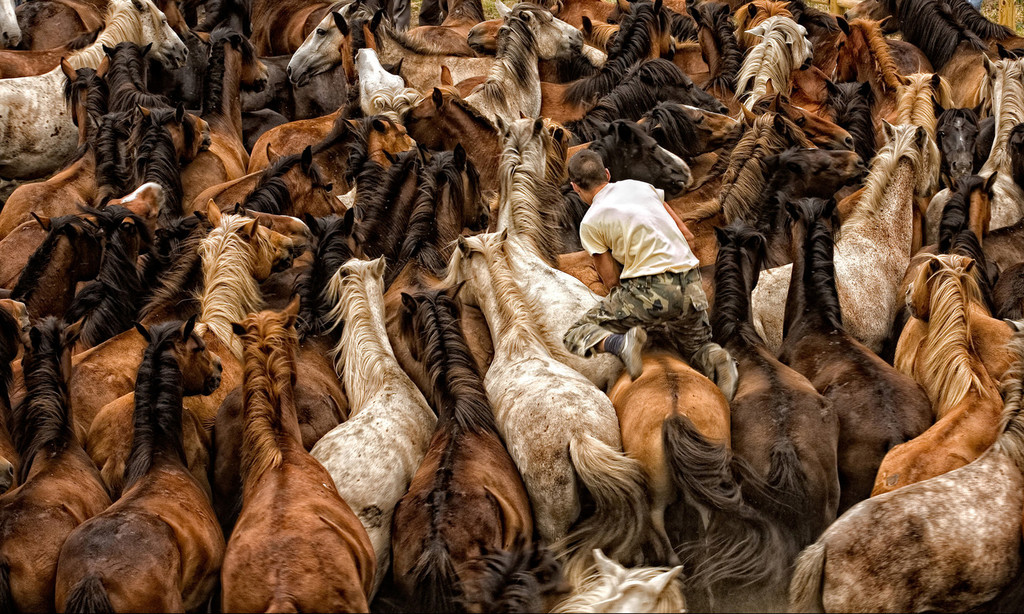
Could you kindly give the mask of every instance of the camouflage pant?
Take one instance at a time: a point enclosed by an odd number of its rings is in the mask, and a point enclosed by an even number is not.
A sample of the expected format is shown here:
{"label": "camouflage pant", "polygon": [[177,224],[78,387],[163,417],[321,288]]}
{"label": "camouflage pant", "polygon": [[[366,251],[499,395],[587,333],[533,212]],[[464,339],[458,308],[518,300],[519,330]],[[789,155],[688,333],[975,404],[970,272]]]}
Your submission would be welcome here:
{"label": "camouflage pant", "polygon": [[689,360],[695,352],[711,340],[712,332],[707,312],[708,302],[702,287],[699,270],[695,268],[685,273],[666,273],[622,280],[621,285],[613,288],[608,296],[590,310],[566,332],[563,342],[570,351],[580,356],[589,357],[593,354],[593,348],[612,333],[624,333],[636,326],[647,328],[658,325],[668,325],[673,331],[676,342],[685,353],[684,358]]}

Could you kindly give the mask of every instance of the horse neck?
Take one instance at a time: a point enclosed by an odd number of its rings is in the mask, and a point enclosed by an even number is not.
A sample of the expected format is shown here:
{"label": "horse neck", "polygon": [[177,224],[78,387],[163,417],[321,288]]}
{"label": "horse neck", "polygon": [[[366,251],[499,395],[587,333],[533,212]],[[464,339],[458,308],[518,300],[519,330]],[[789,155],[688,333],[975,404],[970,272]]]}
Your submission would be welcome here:
{"label": "horse neck", "polygon": [[264,306],[262,295],[248,263],[250,255],[243,252],[251,247],[241,245],[243,239],[231,231],[212,250],[204,250],[202,260],[203,288],[200,300],[200,320],[196,330],[201,334],[208,329],[223,343],[228,346],[237,358],[242,358],[242,345],[232,330],[231,323],[243,321],[249,313],[259,312]]}
{"label": "horse neck", "polygon": [[510,236],[514,236],[519,244],[535,255],[551,264],[554,257],[555,247],[553,243],[555,237],[550,233],[551,227],[540,213],[539,206],[548,200],[541,192],[554,186],[542,186],[541,183],[546,181],[542,175],[529,168],[521,160],[502,171],[499,210],[497,231],[509,230]]}
{"label": "horse neck", "polygon": [[187,465],[182,438],[182,402],[183,398],[182,375],[176,358],[170,348],[155,348],[151,346],[146,352],[136,382],[133,438],[125,470],[125,489],[146,474],[158,458],[184,469]]}
{"label": "horse neck", "polygon": [[537,315],[538,310],[522,291],[516,280],[518,276],[512,269],[507,249],[499,249],[487,264],[488,272],[487,278],[478,280],[480,307],[491,330],[496,355],[500,352],[507,358],[513,360],[531,355],[551,356],[553,350],[544,338]]}
{"label": "horse neck", "polygon": [[[491,107],[500,107],[500,110],[494,108],[494,113],[508,123],[517,120],[522,112],[528,117],[536,117],[540,114],[541,90],[537,52],[535,48],[515,49],[516,53],[528,54],[525,64],[525,75],[518,74],[523,67],[518,68],[513,65],[515,60],[512,53],[504,50],[495,59],[489,70],[487,78],[477,91],[483,95]],[[510,89],[517,84],[518,89]]]}
{"label": "horse neck", "polygon": [[[842,246],[846,244],[843,238],[854,236],[866,236],[878,241],[877,245],[903,248],[906,239],[912,233],[913,215],[913,204],[918,178],[918,174],[912,162],[904,158],[900,159],[887,181],[873,186],[868,179],[868,186],[863,193],[857,207],[866,206],[872,207],[874,213],[852,225],[848,232],[843,233],[838,243],[838,251],[842,254]],[[909,241],[906,245],[909,251]]]}
{"label": "horse neck", "polygon": [[792,334],[802,334],[812,331],[827,333],[843,330],[834,273],[834,237],[821,220],[812,223],[810,229],[799,223],[793,225],[793,240],[795,245],[800,245],[795,254],[786,303],[783,338],[788,338]]}
{"label": "horse neck", "polygon": [[715,302],[712,317],[712,327],[717,341],[731,350],[755,350],[764,345],[753,327],[751,304],[751,293],[755,278],[760,271],[754,271],[744,262],[745,258],[741,249],[733,247],[734,252],[732,262],[722,262],[722,252],[719,253],[719,264],[715,270]]}
{"label": "horse neck", "polygon": [[[1011,168],[1011,159],[1008,144],[1010,133],[1017,124],[1024,122],[1024,84],[1014,84],[1016,96],[1009,96],[1016,99],[1014,104],[1007,104],[1007,95],[1003,92],[993,95],[993,115],[996,119],[995,135],[988,159],[979,174],[988,177],[992,172],[1009,173]],[[1003,90],[1007,89],[1004,85]]]}
{"label": "horse neck", "polygon": [[[212,78],[207,79],[202,118],[211,124],[224,123],[230,128],[232,134],[242,137],[242,110],[240,92],[240,77],[242,69],[242,57],[240,52],[234,50],[229,42],[224,41],[211,50],[210,66],[214,66],[215,62],[220,64],[222,68],[219,83],[214,83]],[[208,110],[205,106],[211,95],[211,91],[214,87],[219,91],[219,99],[214,108]],[[210,77],[219,76],[214,74]]]}
{"label": "horse neck", "polygon": [[401,371],[387,335],[383,296],[379,282],[352,281],[345,286],[341,300],[344,304],[344,325],[339,345],[336,351],[338,359],[336,369],[341,372],[353,413],[363,408],[374,394],[386,384],[390,375]]}
{"label": "horse neck", "polygon": [[142,26],[137,11],[128,3],[124,8],[107,20],[103,29],[92,44],[72,54],[67,61],[76,69],[88,67],[96,69],[105,55],[104,46],[113,47],[122,42],[132,42],[143,46],[148,41],[143,41]]}
{"label": "horse neck", "polygon": [[245,347],[243,359],[244,422],[242,438],[242,465],[241,470],[245,490],[253,487],[268,470],[280,468],[288,452],[301,448],[301,434],[294,401],[294,391],[292,381],[293,357],[288,348],[279,346],[268,347],[259,342]]}

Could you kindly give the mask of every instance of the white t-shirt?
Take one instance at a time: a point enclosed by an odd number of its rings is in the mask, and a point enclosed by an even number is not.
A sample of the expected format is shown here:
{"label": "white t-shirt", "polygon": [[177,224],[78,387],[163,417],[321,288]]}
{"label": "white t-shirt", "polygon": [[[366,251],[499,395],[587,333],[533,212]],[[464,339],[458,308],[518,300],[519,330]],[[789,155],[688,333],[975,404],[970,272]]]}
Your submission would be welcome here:
{"label": "white t-shirt", "polygon": [[644,182],[633,180],[624,180],[608,184],[597,193],[581,224],[580,236],[583,247],[593,256],[610,250],[614,259],[623,265],[620,278],[626,279],[669,272],[685,272],[699,265],[685,238],[663,204],[663,192]]}

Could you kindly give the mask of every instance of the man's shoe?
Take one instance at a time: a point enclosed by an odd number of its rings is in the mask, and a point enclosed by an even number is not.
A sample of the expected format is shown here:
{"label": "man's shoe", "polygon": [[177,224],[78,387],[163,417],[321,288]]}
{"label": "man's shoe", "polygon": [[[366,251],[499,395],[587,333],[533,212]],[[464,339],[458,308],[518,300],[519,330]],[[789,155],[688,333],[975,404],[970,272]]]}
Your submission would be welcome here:
{"label": "man's shoe", "polygon": [[642,351],[647,339],[647,335],[644,329],[640,327],[635,327],[626,332],[624,345],[619,355],[631,377],[634,381],[641,376],[643,370],[642,355]]}

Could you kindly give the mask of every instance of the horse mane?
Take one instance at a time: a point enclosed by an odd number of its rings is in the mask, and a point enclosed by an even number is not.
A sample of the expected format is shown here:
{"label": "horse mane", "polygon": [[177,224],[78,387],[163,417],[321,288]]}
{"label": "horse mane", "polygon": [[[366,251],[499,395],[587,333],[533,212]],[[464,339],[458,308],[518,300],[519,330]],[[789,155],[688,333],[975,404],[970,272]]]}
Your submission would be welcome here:
{"label": "horse mane", "polygon": [[848,22],[850,28],[859,30],[866,40],[869,53],[875,65],[876,70],[880,78],[883,89],[888,89],[895,92],[901,86],[900,72],[879,22],[866,19],[855,19]]}
{"label": "horse mane", "polygon": [[631,10],[621,21],[619,32],[609,49],[606,62],[596,74],[576,81],[565,90],[565,100],[571,104],[581,104],[587,101],[595,100],[613,90],[615,86],[632,66],[648,57],[654,42],[651,35],[652,28],[660,31],[663,13],[656,13],[653,4],[636,2],[632,5]]}
{"label": "horse mane", "polygon": [[835,278],[834,256],[835,242],[834,229],[839,228],[838,212],[833,208],[832,220],[827,220],[823,214],[828,201],[816,198],[803,198],[793,202],[802,219],[808,222],[804,245],[804,280],[805,296],[808,303],[814,306],[814,313],[833,331],[843,330],[842,313]]}
{"label": "horse mane", "polygon": [[[182,202],[184,193],[181,178],[181,168],[173,139],[170,132],[162,125],[172,118],[176,110],[169,108],[151,110],[149,117],[141,118],[128,148],[135,150],[134,181],[136,185],[150,182],[157,183],[165,192],[165,208],[161,212],[162,217],[180,217],[184,212]],[[190,125],[185,121],[184,126]]]}
{"label": "horse mane", "polygon": [[317,242],[313,264],[296,282],[295,291],[300,297],[300,312],[297,325],[300,336],[320,335],[326,328],[323,318],[330,308],[325,299],[325,289],[334,273],[346,262],[353,257],[347,241],[351,234],[351,225],[342,216],[333,215],[317,220]]}
{"label": "horse mane", "polygon": [[1020,59],[1002,59],[994,62],[997,75],[995,82],[1001,81],[1001,87],[996,89],[997,85],[986,72],[985,78],[991,91],[989,98],[993,115],[998,111],[995,134],[990,154],[979,174],[987,176],[996,171],[1008,171],[1011,162],[1008,149],[1009,136],[1015,125],[1024,121],[1024,58]]}
{"label": "horse mane", "polygon": [[946,0],[900,0],[895,6],[895,14],[899,22],[905,41],[912,43],[920,49],[930,61],[935,70],[940,70],[953,56],[961,42],[970,42],[975,49],[987,50],[987,45],[971,30],[960,23],[951,11]]}
{"label": "horse mane", "polygon": [[[973,342],[971,331],[971,303],[983,304],[979,287],[973,276],[965,270],[970,260],[959,255],[929,255],[917,282],[927,283],[930,289],[928,330],[918,357],[923,362],[921,371],[913,370],[915,361],[906,348],[898,347],[894,362],[903,373],[914,373],[929,397],[937,418],[942,418],[947,412],[961,403],[972,388],[985,399],[995,392],[988,389],[972,366]],[[930,272],[931,263],[937,263],[938,271]]]}
{"label": "horse mane", "polygon": [[945,0],[946,4],[957,22],[965,27],[987,42],[1002,41],[1017,36],[1012,28],[992,22],[984,16],[968,2],[964,0]]}
{"label": "horse mane", "polygon": [[197,293],[200,303],[200,320],[195,329],[201,337],[208,329],[240,359],[243,348],[231,329],[231,323],[243,320],[248,314],[260,311],[265,304],[259,285],[253,277],[252,272],[259,255],[270,250],[270,240],[259,225],[253,238],[255,247],[236,232],[254,220],[245,216],[224,214],[219,226],[212,229],[200,242],[199,249],[203,278],[203,286]]}
{"label": "horse mane", "polygon": [[87,347],[91,347],[129,328],[137,315],[139,302],[145,291],[137,266],[138,250],[130,250],[126,244],[119,227],[122,222],[130,220],[140,236],[140,249],[152,243],[145,221],[124,207],[111,205],[101,210],[86,208],[85,212],[96,217],[107,231],[108,239],[104,249],[96,279],[87,283],[75,296],[64,317],[67,322],[75,322],[84,318],[79,340]]}
{"label": "horse mane", "polygon": [[554,556],[552,552],[536,541],[526,544],[524,539],[517,539],[508,550],[482,550],[481,554],[467,563],[467,581],[461,585],[464,610],[471,611],[476,604],[485,604],[484,612],[537,612],[545,610],[545,598],[564,592],[564,581],[560,563]]}
{"label": "horse mane", "polygon": [[13,369],[12,362],[23,345],[20,341],[22,325],[18,318],[5,309],[0,309],[0,334],[8,337],[13,342],[0,345],[0,431],[10,427],[2,417],[5,411],[9,420],[11,409],[9,392],[13,379]]}
{"label": "horse mane", "polygon": [[461,0],[456,7],[448,11],[448,16],[457,15],[461,15],[468,19],[478,23],[487,20],[481,0]]}
{"label": "horse mane", "polygon": [[50,219],[50,229],[45,238],[31,255],[11,292],[10,297],[21,302],[26,302],[33,294],[44,280],[44,273],[52,258],[53,252],[61,239],[66,238],[70,243],[74,243],[81,235],[89,236],[98,241],[98,230],[91,226],[81,217],[74,215],[68,215]]}
{"label": "horse mane", "polygon": [[340,340],[332,352],[335,362],[335,369],[342,377],[353,415],[368,403],[372,397],[386,385],[390,376],[390,368],[397,362],[388,338],[384,323],[383,295],[378,291],[371,296],[367,286],[374,284],[383,289],[383,261],[379,258],[372,261],[360,260],[352,258],[337,270],[328,283],[325,293],[332,307],[326,316],[332,330],[343,322]]}
{"label": "horse mane", "polygon": [[187,466],[182,434],[183,388],[183,377],[175,354],[176,344],[180,339],[182,324],[178,320],[155,325],[148,330],[150,339],[137,372],[134,399],[134,426],[130,452],[124,468],[124,486],[125,490],[148,472],[153,463],[155,455],[161,452],[176,460],[183,466]]}
{"label": "horse mane", "polygon": [[720,2],[709,1],[696,6],[696,12],[702,21],[710,30],[717,46],[721,59],[718,73],[712,76],[703,88],[707,91],[735,92],[737,79],[743,60],[743,52],[740,48],[736,35],[728,5]]}
{"label": "horse mane", "polygon": [[103,204],[112,198],[128,193],[132,179],[130,175],[132,171],[126,159],[126,152],[122,150],[122,143],[132,135],[132,121],[129,113],[108,113],[100,118],[93,145],[96,155],[96,179],[98,190],[97,204]]}
{"label": "horse mane", "polygon": [[992,276],[989,270],[988,259],[984,252],[980,241],[974,231],[968,228],[964,228],[953,237],[949,253],[966,257],[975,261],[976,265],[971,272],[978,285],[983,302],[988,311],[992,314],[994,305],[992,299],[994,284]]}
{"label": "horse mane", "polygon": [[645,61],[631,68],[620,82],[580,119],[567,122],[565,128],[573,134],[574,142],[581,143],[589,142],[602,135],[604,125],[617,119],[638,120],[650,109],[659,103],[662,96],[661,88],[691,83],[690,79],[676,66],[670,61],[660,58]]}
{"label": "horse mane", "polygon": [[290,412],[295,421],[293,378],[295,365],[295,352],[298,342],[294,327],[281,325],[281,314],[274,312],[263,312],[250,315],[245,320],[246,333],[242,334],[244,378],[244,417],[241,468],[241,473],[246,481],[254,480],[268,471],[281,465],[283,459],[279,436],[289,425],[285,424],[286,412]]}
{"label": "horse mane", "polygon": [[[748,48],[755,46],[758,42],[755,36],[746,33],[746,31],[758,25],[770,17],[781,16],[788,17],[796,21],[795,17],[789,8],[789,3],[784,0],[754,0],[743,5],[737,9],[735,18],[736,24],[735,34],[738,41]],[[758,10],[752,17],[750,12],[752,8]]]}
{"label": "horse mane", "polygon": [[945,108],[952,107],[952,96],[950,87],[946,79],[939,77],[939,86],[937,90],[934,86],[933,79],[936,75],[929,73],[916,73],[905,77],[906,83],[900,85],[897,91],[897,104],[893,124],[910,124],[924,127],[934,139],[936,129],[937,119],[933,99]]}
{"label": "horse mane", "polygon": [[46,449],[55,454],[77,440],[74,430],[67,383],[63,374],[62,361],[74,339],[66,339],[64,324],[56,318],[49,316],[40,321],[32,330],[30,347],[26,347],[23,362],[24,382],[26,393],[21,402],[13,409],[11,417],[11,433],[13,442],[22,458],[17,481],[24,483],[28,478],[35,456]]}
{"label": "horse mane", "polygon": [[723,187],[719,198],[720,208],[727,221],[746,219],[752,222],[757,219],[756,208],[766,182],[767,167],[765,161],[767,157],[780,153],[791,146],[809,147],[813,146],[799,127],[782,114],[767,112],[755,119],[752,126],[740,139],[730,156],[730,163],[723,176]]}
{"label": "horse mane", "polygon": [[[200,305],[197,294],[193,290],[202,280],[202,259],[199,248],[209,231],[211,226],[195,216],[189,216],[174,227],[181,226],[186,235],[175,243],[173,231],[166,231],[162,240],[159,230],[157,236],[157,244],[151,254],[161,254],[169,268],[164,269],[144,270],[143,278],[153,283],[146,286],[153,289],[146,303],[139,312],[140,322],[160,310],[186,303],[193,303],[197,313]],[[170,250],[163,255],[162,243]]]}
{"label": "horse mane", "polygon": [[405,115],[423,100],[424,94],[415,88],[407,87],[400,89],[383,89],[372,94],[369,102],[370,108],[361,109],[366,116],[382,116],[397,124],[402,122]]}
{"label": "horse mane", "polygon": [[105,79],[97,75],[95,69],[86,67],[76,70],[76,76],[74,80],[66,79],[64,90],[65,104],[70,108],[74,101],[84,92],[85,96],[85,109],[89,123],[86,128],[86,138],[87,142],[91,141],[95,135],[102,117],[107,113],[109,90]]}
{"label": "horse mane", "polygon": [[580,52],[574,52],[568,57],[559,57],[550,61],[554,68],[555,74],[558,80],[563,83],[570,83],[576,80],[592,76],[598,73],[601,69],[601,65],[595,65],[594,60],[581,50]]}
{"label": "horse mane", "polygon": [[[718,253],[715,264],[714,280],[715,284],[715,302],[711,317],[715,338],[721,343],[737,337],[748,346],[759,347],[764,343],[754,328],[751,316],[751,291],[765,260],[765,237],[747,223],[739,219],[718,230]],[[752,251],[753,283],[747,281],[743,262],[747,257],[748,250]]]}
{"label": "horse mane", "polygon": [[[537,74],[537,55],[536,40],[530,26],[519,17],[524,12],[544,11],[534,5],[519,3],[497,33],[497,49],[494,62],[489,69],[486,80],[475,88],[469,96],[481,98],[482,106],[507,108],[510,101],[507,94],[510,89],[519,89],[529,84],[532,76]],[[513,83],[508,82],[508,75],[513,77]]]}
{"label": "horse mane", "polygon": [[[550,611],[555,614],[578,612],[597,612],[602,602],[609,599],[608,580],[597,572],[596,566],[592,566],[584,575],[584,579],[570,596],[557,605]],[[655,612],[678,612],[685,611],[686,605],[683,592],[678,581],[673,581],[669,586],[669,590],[664,590],[659,594],[658,599],[650,611]],[[635,567],[626,569],[626,576],[617,583],[619,587],[626,584],[650,582],[671,569],[667,567]]]}
{"label": "horse mane", "polygon": [[408,220],[415,205],[415,195],[411,198],[401,198],[403,189],[418,178],[422,170],[421,154],[416,148],[399,154],[397,160],[386,170],[375,163],[366,163],[357,180],[357,201],[354,207],[362,213],[362,218],[354,228],[353,235],[365,254],[371,257],[384,256],[389,262],[393,262],[407,229]]}
{"label": "horse mane", "polygon": [[1020,470],[1024,471],[1024,414],[1022,400],[1024,393],[1024,334],[1016,333],[1007,345],[1009,352],[1016,358],[1003,377],[1000,387],[1004,402],[1003,412],[1001,418],[1001,433],[994,445],[994,449],[1009,456]]}
{"label": "horse mane", "polygon": [[[114,45],[127,40],[142,40],[142,25],[139,13],[130,0],[110,0],[104,20],[104,27],[92,44],[69,56],[67,60],[73,68],[98,67],[105,54],[104,47]],[[109,83],[110,74],[108,71],[107,78]]]}
{"label": "horse mane", "polygon": [[[292,197],[283,176],[301,162],[302,152],[282,156],[262,171],[253,190],[247,195],[241,204],[244,209],[269,214],[280,215],[292,207]],[[309,174],[314,184],[323,184],[323,177],[316,165],[310,165]]]}
{"label": "horse mane", "polygon": [[862,88],[860,83],[839,83],[834,85],[835,89],[830,91],[827,104],[831,111],[831,120],[838,125],[843,126],[855,141],[855,149],[863,161],[867,163],[873,158],[876,152],[875,139],[876,138],[871,109],[874,97],[870,87]]}
{"label": "horse mane", "polygon": [[844,227],[854,228],[859,225],[873,223],[875,215],[885,204],[885,193],[901,161],[908,160],[917,172],[921,172],[924,164],[924,152],[916,143],[916,126],[895,126],[895,139],[889,141],[876,155],[872,161],[869,173],[865,181],[865,187],[857,203],[844,223]]}
{"label": "horse mane", "polygon": [[[520,121],[510,127],[502,153],[499,168],[500,195],[499,212],[507,211],[512,234],[526,240],[534,253],[550,264],[556,262],[560,244],[556,227],[547,216],[560,208],[561,198],[558,186],[547,178],[547,154],[553,140],[546,129],[535,130],[537,123]],[[534,157],[539,154],[544,155],[544,173],[540,172],[541,161]],[[529,147],[530,140],[539,140],[539,149]]]}
{"label": "horse mane", "polygon": [[110,67],[105,78],[110,89],[109,106],[111,111],[120,112],[130,112],[141,106],[149,108],[158,108],[170,106],[170,100],[162,95],[149,93],[146,89],[146,65],[144,61],[142,47],[132,42],[121,42],[116,45],[110,53]]}
{"label": "horse mane", "polygon": [[803,28],[789,17],[775,16],[764,20],[761,25],[766,31],[760,42],[748,51],[739,72],[735,91],[738,99],[747,95],[744,103],[749,109],[763,93],[762,92],[770,81],[775,90],[781,92],[788,91],[792,72],[797,67],[794,60],[794,49],[787,42],[787,37],[794,37],[806,51],[811,45],[802,31]]}
{"label": "horse mane", "polygon": [[[201,116],[205,117],[219,111],[223,104],[224,82],[224,73],[226,69],[226,53],[225,44],[231,45],[241,53],[243,64],[251,62],[254,57],[254,50],[250,42],[234,31],[226,27],[218,27],[211,33],[209,41],[210,51],[206,73],[204,79],[204,90],[202,104]],[[242,43],[236,47],[233,41],[233,37],[239,37]]]}
{"label": "horse mane", "polygon": [[974,191],[985,185],[986,179],[975,174],[958,180],[943,208],[939,229],[938,248],[938,253],[950,253],[951,246],[954,238],[961,230],[965,228],[969,220],[970,198]]}
{"label": "horse mane", "polygon": [[689,160],[703,153],[705,143],[698,131],[695,123],[688,116],[683,105],[671,102],[661,102],[644,114],[645,126],[651,134],[649,126],[659,126],[662,139],[658,139],[660,145],[667,150]]}
{"label": "horse mane", "polygon": [[592,46],[600,50],[605,51],[618,33],[620,28],[619,24],[615,24],[598,21],[592,22],[590,31],[586,34],[589,40],[585,41]]}

